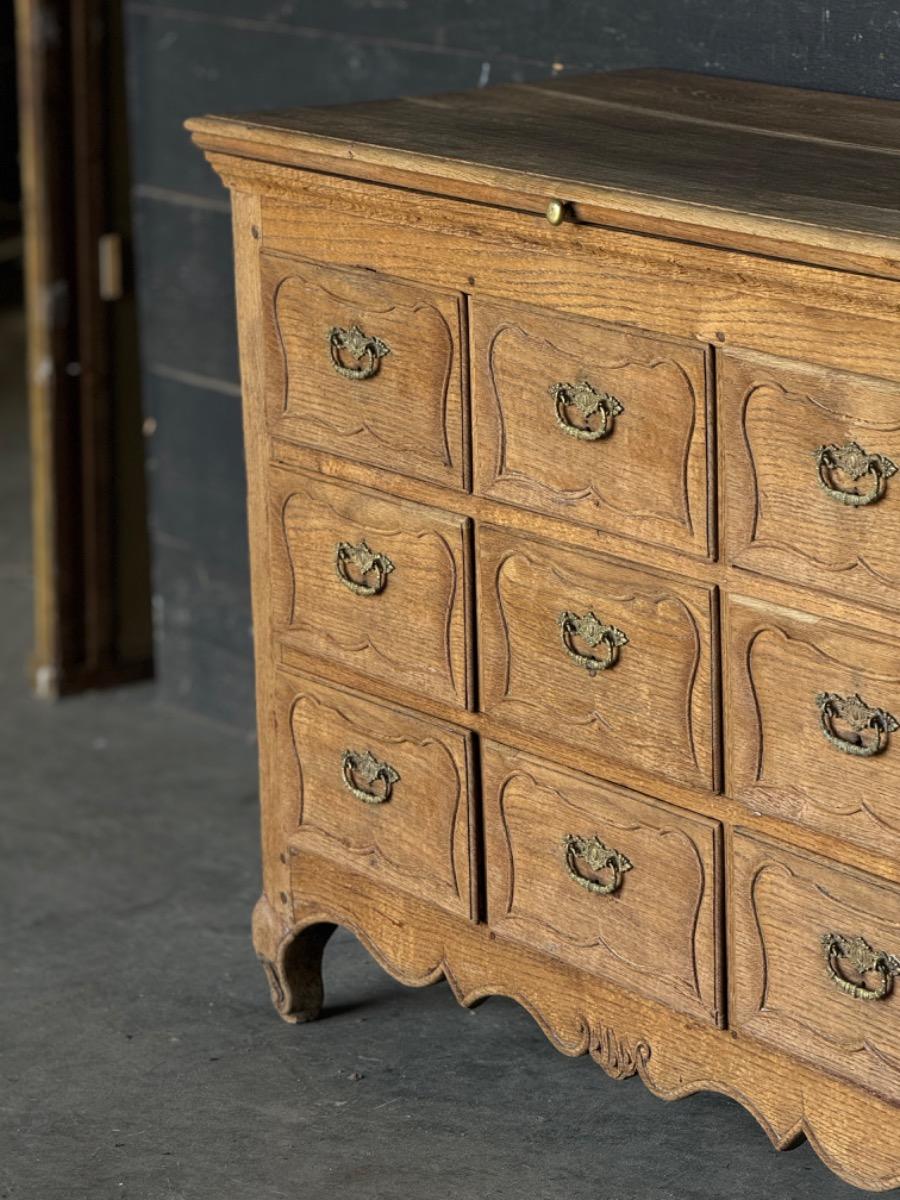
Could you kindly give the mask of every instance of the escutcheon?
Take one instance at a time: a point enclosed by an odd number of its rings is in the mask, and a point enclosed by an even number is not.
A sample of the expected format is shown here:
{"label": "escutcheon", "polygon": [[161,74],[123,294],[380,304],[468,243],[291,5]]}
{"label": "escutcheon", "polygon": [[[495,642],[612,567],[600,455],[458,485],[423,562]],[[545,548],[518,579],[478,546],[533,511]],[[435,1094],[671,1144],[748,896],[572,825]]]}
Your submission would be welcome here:
{"label": "escutcheon", "polygon": [[[330,329],[328,335],[332,365],[337,373],[345,378],[356,381],[369,379],[378,372],[381,359],[391,353],[390,348],[379,338],[365,334],[359,326],[355,324],[349,328],[335,327]],[[346,360],[348,356],[359,365],[347,365]]]}
{"label": "escutcheon", "polygon": [[[561,382],[555,384],[549,389],[554,402],[556,423],[568,435],[580,440],[595,441],[608,437],[613,431],[615,418],[624,412],[624,405],[610,393],[598,392],[586,379],[576,384]],[[577,413],[575,422],[571,417]]]}
{"label": "escutcheon", "polygon": [[[344,585],[357,596],[370,597],[378,594],[384,590],[388,576],[395,568],[391,560],[384,554],[372,551],[364,540],[356,545],[343,541],[338,543],[335,549],[335,565],[337,576]],[[357,573],[358,578],[351,574],[351,568]]]}
{"label": "escutcheon", "polygon": [[[866,1000],[883,1000],[891,990],[893,979],[900,976],[900,959],[883,951],[876,950],[861,936],[848,937],[839,933],[829,932],[822,935],[821,940],[829,976],[840,990],[857,999]],[[848,979],[840,966],[845,962],[857,979]],[[865,981],[865,977],[875,975],[878,982],[871,988]]]}
{"label": "escutcheon", "polygon": [[378,759],[370,750],[360,751],[346,749],[341,756],[341,776],[344,784],[354,797],[367,804],[377,805],[390,801],[394,785],[400,781],[400,775],[391,765]]}
{"label": "escutcheon", "polygon": [[[875,453],[870,454],[855,442],[848,442],[841,446],[831,444],[818,447],[815,454],[820,485],[829,496],[842,504],[853,507],[862,507],[877,502],[884,494],[887,480],[897,472],[897,466],[892,460],[883,455]],[[870,481],[868,487],[863,490],[839,486],[834,479],[834,472],[839,472],[855,483],[866,478]]]}
{"label": "escutcheon", "polygon": [[821,693],[816,696],[816,704],[819,710],[822,733],[828,742],[841,752],[858,757],[872,757],[882,752],[887,746],[890,734],[898,730],[900,724],[894,716],[885,710],[868,706],[858,694],[845,697],[835,693]]}
{"label": "escutcheon", "polygon": [[[628,637],[614,626],[605,624],[591,611],[582,616],[565,610],[557,618],[563,649],[572,660],[591,674],[608,669],[618,661],[620,648],[628,643]],[[603,647],[600,655],[583,654],[576,649],[573,641],[576,637],[592,648]]]}
{"label": "escutcheon", "polygon": [[[587,891],[597,895],[610,895],[621,887],[623,874],[633,868],[631,861],[617,850],[607,847],[596,835],[588,838],[569,833],[562,840],[566,870],[572,880]],[[605,881],[582,874],[577,867],[580,860],[595,876],[610,871],[610,877]]]}

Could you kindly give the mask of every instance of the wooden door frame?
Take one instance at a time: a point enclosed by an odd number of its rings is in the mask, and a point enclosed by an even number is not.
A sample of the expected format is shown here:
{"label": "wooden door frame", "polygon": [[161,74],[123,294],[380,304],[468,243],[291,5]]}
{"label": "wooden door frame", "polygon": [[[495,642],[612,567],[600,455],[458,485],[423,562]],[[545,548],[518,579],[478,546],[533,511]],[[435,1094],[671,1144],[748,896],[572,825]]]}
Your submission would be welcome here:
{"label": "wooden door frame", "polygon": [[24,236],[28,390],[31,438],[34,604],[34,640],[31,669],[35,690],[47,698],[144,677],[152,673],[149,566],[139,416],[138,375],[133,297],[126,268],[129,228],[121,11],[119,0],[16,0],[20,143]]}

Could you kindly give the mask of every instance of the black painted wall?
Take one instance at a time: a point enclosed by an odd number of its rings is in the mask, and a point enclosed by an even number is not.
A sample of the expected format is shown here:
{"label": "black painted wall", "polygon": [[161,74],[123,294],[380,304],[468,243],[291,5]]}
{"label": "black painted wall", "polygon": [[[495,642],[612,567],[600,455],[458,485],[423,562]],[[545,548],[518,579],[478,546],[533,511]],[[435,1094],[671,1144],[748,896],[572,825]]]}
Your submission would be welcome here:
{"label": "black painted wall", "polygon": [[252,727],[251,641],[238,384],[227,196],[180,127],[184,117],[202,112],[332,103],[537,79],[564,71],[661,66],[837,91],[900,99],[900,3],[871,0],[270,0],[125,0],[147,444],[155,573],[154,595],[158,672],[165,697],[248,730]]}

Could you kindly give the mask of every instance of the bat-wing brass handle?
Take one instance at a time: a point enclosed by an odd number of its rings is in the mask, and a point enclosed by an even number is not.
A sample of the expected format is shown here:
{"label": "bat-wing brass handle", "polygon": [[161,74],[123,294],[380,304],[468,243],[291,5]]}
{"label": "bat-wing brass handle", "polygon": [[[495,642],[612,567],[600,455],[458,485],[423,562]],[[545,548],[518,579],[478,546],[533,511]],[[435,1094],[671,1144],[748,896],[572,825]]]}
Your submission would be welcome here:
{"label": "bat-wing brass handle", "polygon": [[608,393],[597,391],[586,379],[576,384],[559,382],[550,387],[550,393],[554,401],[556,422],[563,432],[579,440],[596,441],[608,437],[613,431],[615,418],[624,412],[624,406],[616,397]]}
{"label": "bat-wing brass handle", "polygon": [[[627,857],[616,850],[608,847],[596,836],[588,838],[569,833],[562,840],[566,870],[572,880],[587,891],[597,895],[610,895],[621,887],[623,874],[632,869],[633,865]],[[578,867],[579,860],[594,874],[590,876],[583,875]],[[595,878],[607,872],[610,872],[607,879]]]}
{"label": "bat-wing brass handle", "polygon": [[[818,447],[815,453],[819,482],[824,491],[839,503],[853,507],[862,507],[877,502],[884,494],[887,480],[896,473],[898,468],[892,460],[881,454],[870,454],[855,442],[849,442],[841,446],[831,444]],[[850,486],[842,486],[835,480],[835,472],[839,472],[853,483],[869,478],[869,486],[863,490]]]}
{"label": "bat-wing brass handle", "polygon": [[387,583],[387,577],[395,568],[393,563],[386,555],[372,551],[364,540],[356,545],[346,542],[339,542],[335,549],[335,567],[338,578],[348,589],[356,595],[367,597],[376,595],[383,591]]}
{"label": "bat-wing brass handle", "polygon": [[891,734],[900,728],[900,724],[892,714],[883,709],[873,708],[866,704],[858,694],[847,697],[834,693],[821,693],[816,696],[816,704],[819,710],[821,730],[827,741],[841,752],[858,757],[872,757],[882,752],[887,746]]}
{"label": "bat-wing brass handle", "polygon": [[[365,334],[359,326],[355,324],[348,328],[334,327],[329,330],[328,337],[332,364],[336,372],[345,378],[356,381],[369,379],[378,372],[381,359],[391,353],[390,348],[379,338]],[[357,365],[348,365],[348,360],[353,360]]]}
{"label": "bat-wing brass handle", "polygon": [[391,765],[378,759],[371,751],[357,751],[348,749],[343,752],[341,759],[341,775],[344,784],[354,797],[367,804],[374,805],[383,804],[390,800],[394,785],[400,781],[400,775]]}
{"label": "bat-wing brass handle", "polygon": [[[829,976],[840,990],[855,998],[865,1000],[880,1000],[886,998],[892,987],[893,979],[900,976],[900,960],[884,951],[874,950],[862,936],[848,937],[839,933],[829,932],[820,936]],[[856,980],[847,977],[842,968],[841,963],[846,963]],[[873,987],[865,982],[867,976],[875,976],[877,981]]]}

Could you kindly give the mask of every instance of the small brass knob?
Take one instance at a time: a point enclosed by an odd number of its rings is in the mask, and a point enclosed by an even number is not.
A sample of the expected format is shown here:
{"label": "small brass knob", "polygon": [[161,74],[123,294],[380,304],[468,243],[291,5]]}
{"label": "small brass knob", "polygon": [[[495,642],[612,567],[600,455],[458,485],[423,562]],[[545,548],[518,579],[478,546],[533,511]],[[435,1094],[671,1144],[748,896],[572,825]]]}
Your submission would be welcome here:
{"label": "small brass knob", "polygon": [[554,226],[560,225],[566,217],[567,207],[565,202],[557,198],[553,198],[549,202],[547,206],[545,215],[550,224]]}

